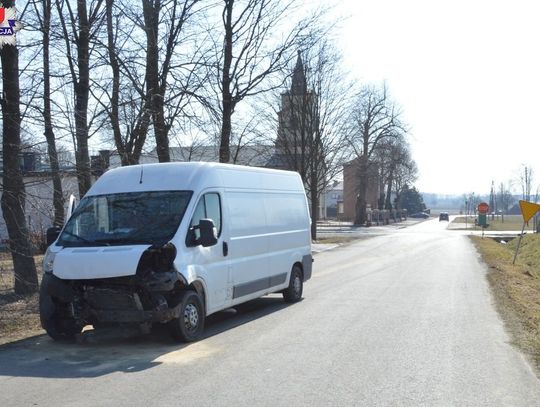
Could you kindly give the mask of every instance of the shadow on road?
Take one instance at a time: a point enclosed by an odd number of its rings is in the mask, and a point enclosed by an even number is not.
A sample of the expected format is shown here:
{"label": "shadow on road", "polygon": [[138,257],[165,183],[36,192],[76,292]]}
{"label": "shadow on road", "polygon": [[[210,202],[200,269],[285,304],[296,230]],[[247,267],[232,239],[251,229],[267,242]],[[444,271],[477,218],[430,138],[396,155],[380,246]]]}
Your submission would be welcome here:
{"label": "shadow on road", "polygon": [[207,339],[273,313],[289,306],[281,297],[272,296],[257,299],[207,317],[204,335],[200,341],[188,344],[181,344],[174,342],[168,333],[165,326],[158,327],[151,334],[127,339],[110,339],[81,344],[55,342],[46,335],[42,335],[0,346],[0,376],[59,378],[74,378],[97,377],[116,372],[130,373],[146,370],[165,363],[188,364],[207,357],[218,350],[207,343]]}

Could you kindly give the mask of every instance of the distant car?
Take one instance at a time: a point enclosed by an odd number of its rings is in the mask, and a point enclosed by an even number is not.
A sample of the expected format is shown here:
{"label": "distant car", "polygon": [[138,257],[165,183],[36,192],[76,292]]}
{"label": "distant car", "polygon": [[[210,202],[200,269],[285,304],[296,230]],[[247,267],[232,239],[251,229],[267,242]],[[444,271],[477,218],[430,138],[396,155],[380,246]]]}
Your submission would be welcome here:
{"label": "distant car", "polygon": [[439,215],[439,221],[449,221],[449,214],[446,212],[441,212]]}
{"label": "distant car", "polygon": [[416,213],[409,215],[409,217],[414,218],[419,218],[426,219],[430,217],[430,215],[424,212],[418,212],[420,213]]}

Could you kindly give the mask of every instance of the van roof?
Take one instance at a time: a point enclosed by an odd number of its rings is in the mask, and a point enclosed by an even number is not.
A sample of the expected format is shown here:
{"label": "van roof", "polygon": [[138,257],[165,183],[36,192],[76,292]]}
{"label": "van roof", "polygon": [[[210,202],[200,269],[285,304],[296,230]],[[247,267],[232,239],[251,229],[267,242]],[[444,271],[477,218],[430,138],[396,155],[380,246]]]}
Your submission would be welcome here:
{"label": "van roof", "polygon": [[169,190],[185,190],[196,191],[213,187],[270,190],[303,191],[303,186],[300,176],[296,172],[254,167],[208,162],[174,162],[126,166],[110,170],[103,174],[89,190],[86,196],[116,193]]}

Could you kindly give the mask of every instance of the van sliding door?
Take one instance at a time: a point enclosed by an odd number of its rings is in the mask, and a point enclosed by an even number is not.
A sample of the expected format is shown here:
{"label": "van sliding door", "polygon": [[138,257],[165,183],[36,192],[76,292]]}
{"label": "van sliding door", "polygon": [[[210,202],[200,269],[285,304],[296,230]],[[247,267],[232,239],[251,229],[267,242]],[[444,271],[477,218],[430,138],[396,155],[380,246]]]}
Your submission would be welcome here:
{"label": "van sliding door", "polygon": [[226,200],[229,213],[230,248],[229,248],[233,286],[233,302],[237,302],[241,299],[266,289],[270,287],[268,259],[268,240],[266,218],[263,200],[264,196],[263,192],[226,191]]}

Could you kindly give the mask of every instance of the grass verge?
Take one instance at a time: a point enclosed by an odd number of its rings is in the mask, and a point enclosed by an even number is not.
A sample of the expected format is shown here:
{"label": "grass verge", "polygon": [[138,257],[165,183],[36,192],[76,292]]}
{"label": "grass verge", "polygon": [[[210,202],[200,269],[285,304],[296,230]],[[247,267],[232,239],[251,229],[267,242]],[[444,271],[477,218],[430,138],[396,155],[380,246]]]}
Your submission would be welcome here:
{"label": "grass verge", "polygon": [[330,236],[328,237],[320,237],[315,241],[313,241],[313,243],[322,244],[343,244],[351,242],[360,238],[356,236]]}
{"label": "grass verge", "polygon": [[[0,345],[25,338],[44,333],[40,325],[38,304],[39,298],[38,294],[28,295],[18,295],[14,293],[13,288],[14,283],[13,268],[11,258],[3,253],[0,257]],[[41,265],[42,256],[35,256],[35,260],[39,277],[41,274]]]}
{"label": "grass verge", "polygon": [[511,265],[518,239],[514,240],[507,244],[498,243],[492,239],[473,236],[471,238],[489,267],[488,279],[493,292],[497,308],[504,321],[506,326],[512,337],[513,343],[533,360],[538,375],[540,372],[540,235],[525,235],[515,265]]}
{"label": "grass verge", "polygon": [[[484,230],[491,231],[520,231],[523,226],[523,219],[521,215],[507,215],[503,218],[499,216],[492,219],[490,215],[487,218],[488,227]],[[451,223],[458,224],[468,224],[468,229],[473,229],[475,228],[474,224],[475,220],[474,216],[461,216],[455,218]],[[527,224],[525,226],[525,231],[533,231],[533,219]],[[476,226],[476,230],[481,230],[481,227]]]}
{"label": "grass verge", "polygon": [[40,325],[38,305],[38,294],[34,294],[29,296],[18,296],[14,294],[8,295],[0,294],[0,345],[44,333]]}

